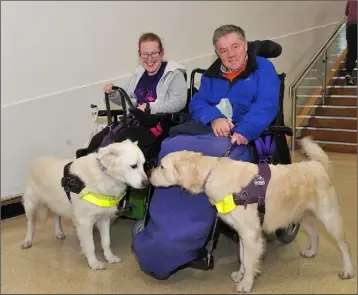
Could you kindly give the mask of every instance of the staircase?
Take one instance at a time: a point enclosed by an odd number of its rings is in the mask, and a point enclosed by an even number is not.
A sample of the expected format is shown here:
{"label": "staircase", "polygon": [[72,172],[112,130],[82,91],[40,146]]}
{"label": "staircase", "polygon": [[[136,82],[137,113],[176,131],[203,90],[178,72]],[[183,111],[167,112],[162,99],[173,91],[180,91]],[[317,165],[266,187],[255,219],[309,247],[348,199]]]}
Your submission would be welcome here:
{"label": "staircase", "polygon": [[[290,93],[293,100],[292,117],[292,126],[294,131],[294,135],[292,139],[292,149],[295,150],[296,146],[296,140],[306,136],[310,136],[321,145],[323,149],[330,152],[347,153],[357,153],[357,84],[348,87],[345,82],[345,70],[344,65],[346,52],[345,27],[345,20],[342,21],[335,31],[290,88]],[[357,65],[354,74],[356,78],[357,70]]]}

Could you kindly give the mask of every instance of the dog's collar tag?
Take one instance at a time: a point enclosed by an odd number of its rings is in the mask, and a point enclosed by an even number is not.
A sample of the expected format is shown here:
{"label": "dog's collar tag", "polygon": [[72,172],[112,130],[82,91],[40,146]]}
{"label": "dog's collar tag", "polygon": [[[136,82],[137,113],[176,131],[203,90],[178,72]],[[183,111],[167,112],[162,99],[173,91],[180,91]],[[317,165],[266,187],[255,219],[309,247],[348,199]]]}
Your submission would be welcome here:
{"label": "dog's collar tag", "polygon": [[111,207],[115,206],[123,199],[126,194],[126,192],[124,192],[121,196],[117,197],[110,197],[102,195],[98,195],[94,193],[90,192],[82,191],[80,194],[80,195],[82,199],[87,201],[100,207]]}

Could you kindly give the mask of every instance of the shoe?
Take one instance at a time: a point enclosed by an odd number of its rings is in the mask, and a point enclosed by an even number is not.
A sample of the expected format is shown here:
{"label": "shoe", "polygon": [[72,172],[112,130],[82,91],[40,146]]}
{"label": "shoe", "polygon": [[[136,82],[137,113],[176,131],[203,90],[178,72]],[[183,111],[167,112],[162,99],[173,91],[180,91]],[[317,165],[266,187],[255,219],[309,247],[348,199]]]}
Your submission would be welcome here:
{"label": "shoe", "polygon": [[345,77],[346,85],[355,85],[353,79],[350,75],[346,75]]}

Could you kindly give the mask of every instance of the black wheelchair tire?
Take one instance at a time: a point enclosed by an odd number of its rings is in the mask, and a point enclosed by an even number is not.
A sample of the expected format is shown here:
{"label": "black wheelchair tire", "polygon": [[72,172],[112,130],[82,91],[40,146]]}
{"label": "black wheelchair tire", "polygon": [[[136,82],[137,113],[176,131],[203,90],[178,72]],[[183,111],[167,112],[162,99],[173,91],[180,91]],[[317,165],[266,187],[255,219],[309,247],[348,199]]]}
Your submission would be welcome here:
{"label": "black wheelchair tire", "polygon": [[132,228],[131,232],[132,238],[135,238],[133,237],[144,229],[144,220],[139,220],[137,221],[136,221]]}
{"label": "black wheelchair tire", "polygon": [[285,244],[292,243],[290,242],[294,241],[298,233],[300,226],[300,224],[298,223],[292,223],[289,227],[276,230],[276,236],[279,241]]}

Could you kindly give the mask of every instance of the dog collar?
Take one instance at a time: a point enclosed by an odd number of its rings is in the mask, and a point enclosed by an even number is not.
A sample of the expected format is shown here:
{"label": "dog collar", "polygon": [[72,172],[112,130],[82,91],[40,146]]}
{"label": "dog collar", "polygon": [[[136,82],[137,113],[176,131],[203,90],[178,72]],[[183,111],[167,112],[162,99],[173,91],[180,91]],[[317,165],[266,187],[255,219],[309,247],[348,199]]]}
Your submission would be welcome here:
{"label": "dog collar", "polygon": [[110,197],[103,195],[98,195],[94,193],[90,192],[86,192],[85,190],[81,191],[80,196],[82,199],[100,207],[111,207],[115,206],[123,199],[126,194],[126,192],[124,192],[121,196],[117,197]]}

